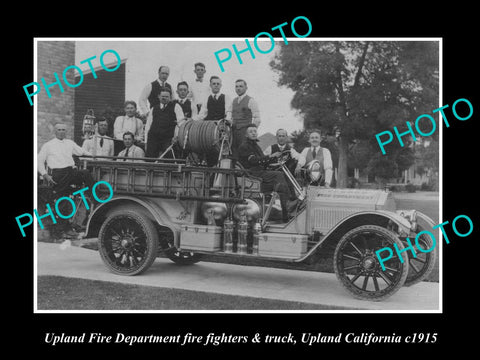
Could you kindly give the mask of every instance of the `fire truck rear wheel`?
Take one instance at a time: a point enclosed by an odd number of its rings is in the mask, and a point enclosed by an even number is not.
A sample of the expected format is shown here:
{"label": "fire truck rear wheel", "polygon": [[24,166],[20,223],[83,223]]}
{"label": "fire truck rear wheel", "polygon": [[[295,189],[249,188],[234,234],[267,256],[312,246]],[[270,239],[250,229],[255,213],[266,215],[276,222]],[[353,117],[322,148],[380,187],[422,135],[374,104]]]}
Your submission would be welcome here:
{"label": "fire truck rear wheel", "polygon": [[117,274],[130,276],[140,274],[149,268],[156,258],[159,244],[159,237],[153,222],[132,206],[122,206],[112,211],[107,217],[100,229],[98,238],[99,242],[99,251],[103,261],[108,268],[113,272]]}
{"label": "fire truck rear wheel", "polygon": [[404,251],[401,255],[403,262],[395,255],[383,263],[385,269],[383,269],[375,252],[386,247],[393,249],[395,244],[399,249],[404,249],[403,245],[399,238],[391,231],[377,225],[365,225],[354,228],[346,233],[337,244],[334,256],[334,267],[336,275],[343,287],[354,296],[362,300],[381,301],[391,296],[401,288],[405,282],[409,269],[407,256]]}

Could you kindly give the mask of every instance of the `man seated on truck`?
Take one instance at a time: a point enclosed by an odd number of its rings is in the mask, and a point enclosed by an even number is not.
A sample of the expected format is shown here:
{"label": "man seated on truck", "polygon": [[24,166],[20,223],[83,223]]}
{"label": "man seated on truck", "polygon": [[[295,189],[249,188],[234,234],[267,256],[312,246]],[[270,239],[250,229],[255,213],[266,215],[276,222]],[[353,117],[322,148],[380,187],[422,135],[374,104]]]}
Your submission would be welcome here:
{"label": "man seated on truck", "polygon": [[288,210],[294,207],[297,201],[295,194],[291,192],[286,178],[283,172],[278,171],[268,170],[266,168],[270,163],[274,163],[281,153],[277,152],[270,155],[264,155],[258,143],[257,134],[257,126],[251,123],[246,130],[246,138],[239,148],[239,160],[243,167],[248,170],[252,175],[262,178],[261,188],[262,192],[270,192],[275,191],[279,194],[282,210],[282,220],[287,223],[289,219]]}
{"label": "man seated on truck", "polygon": [[333,170],[331,154],[329,150],[320,146],[321,139],[321,135],[319,131],[312,131],[309,136],[309,140],[310,146],[305,148],[302,152],[296,168],[294,173],[298,173],[300,168],[301,168],[305,165],[307,165],[314,160],[318,160],[320,164],[321,169],[320,170],[323,176],[320,184],[317,185],[321,186],[330,187],[331,182],[333,174]]}
{"label": "man seated on truck", "polygon": [[[63,196],[68,196],[72,191],[72,185],[80,186],[85,185],[89,189],[83,193],[91,198],[91,190],[94,184],[94,179],[88,170],[81,170],[76,168],[73,156],[92,155],[88,151],[84,149],[71,140],[66,138],[67,126],[63,123],[57,123],[55,126],[55,137],[43,145],[38,155],[37,161],[38,171],[48,185],[52,187],[54,197],[58,199]],[[71,228],[68,220],[59,218],[57,224],[53,229],[53,234],[55,237],[68,236],[77,236],[76,232]],[[60,206],[60,213],[66,214],[70,210],[64,209],[69,206],[65,200]],[[45,167],[46,162],[47,168]]]}
{"label": "man seated on truck", "polygon": [[137,161],[141,162],[144,160],[133,160],[133,158],[141,158],[145,157],[145,153],[144,153],[143,149],[135,145],[134,144],[135,135],[131,132],[128,131],[123,134],[123,139],[125,147],[125,149],[121,151],[118,155],[118,157],[125,157],[132,158],[132,160],[128,159],[117,159],[117,161]]}

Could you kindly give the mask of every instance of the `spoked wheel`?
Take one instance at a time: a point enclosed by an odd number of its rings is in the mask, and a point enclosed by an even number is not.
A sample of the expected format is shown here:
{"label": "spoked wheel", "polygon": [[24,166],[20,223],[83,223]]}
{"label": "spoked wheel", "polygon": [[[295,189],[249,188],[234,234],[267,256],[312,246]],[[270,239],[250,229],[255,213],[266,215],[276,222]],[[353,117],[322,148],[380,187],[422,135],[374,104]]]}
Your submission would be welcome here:
{"label": "spoked wheel", "polygon": [[[402,243],[395,234],[388,230],[379,226],[371,225],[365,225],[353,229],[345,234],[341,239],[337,245],[334,256],[334,264],[336,276],[347,290],[356,297],[365,300],[380,301],[389,297],[401,288],[404,283],[408,273],[408,265],[406,253],[402,253],[404,263],[402,264],[396,253],[393,245],[396,244],[399,249],[403,249]],[[394,255],[388,260],[384,262],[385,271],[382,269],[375,252],[387,246],[392,249]]]}
{"label": "spoked wheel", "polygon": [[123,275],[136,275],[141,273],[148,269],[155,259],[158,251],[158,234],[154,225],[151,221],[134,207],[126,206],[115,210],[107,217],[100,230],[99,235],[99,251],[103,261],[112,272]]}
{"label": "spoked wheel", "polygon": [[[409,271],[404,286],[410,286],[415,284],[421,281],[427,277],[432,271],[435,265],[437,254],[437,246],[433,246],[433,250],[429,252],[422,252],[416,249],[416,258],[412,255],[411,251],[408,251]],[[433,242],[431,238],[427,234],[422,234],[418,239],[418,244],[422,249],[427,250],[432,248]],[[401,242],[406,246],[409,246],[406,240]],[[414,240],[410,239],[412,244],[414,244]]]}
{"label": "spoked wheel", "polygon": [[173,239],[173,235],[171,230],[165,227],[161,227],[158,231],[160,235],[160,245],[165,255],[166,256],[175,263],[179,265],[191,265],[196,263],[200,261],[202,257],[202,254],[195,253],[188,251],[181,251],[177,249],[174,245]]}

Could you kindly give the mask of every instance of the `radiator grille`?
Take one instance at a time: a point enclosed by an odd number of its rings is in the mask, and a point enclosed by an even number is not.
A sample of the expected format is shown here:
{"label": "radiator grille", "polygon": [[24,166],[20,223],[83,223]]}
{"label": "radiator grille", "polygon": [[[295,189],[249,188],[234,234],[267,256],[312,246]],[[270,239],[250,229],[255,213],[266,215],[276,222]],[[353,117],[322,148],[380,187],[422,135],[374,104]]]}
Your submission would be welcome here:
{"label": "radiator grille", "polygon": [[319,231],[324,234],[346,217],[359,211],[359,208],[330,208],[318,208],[314,209],[313,214],[313,225],[314,230]]}

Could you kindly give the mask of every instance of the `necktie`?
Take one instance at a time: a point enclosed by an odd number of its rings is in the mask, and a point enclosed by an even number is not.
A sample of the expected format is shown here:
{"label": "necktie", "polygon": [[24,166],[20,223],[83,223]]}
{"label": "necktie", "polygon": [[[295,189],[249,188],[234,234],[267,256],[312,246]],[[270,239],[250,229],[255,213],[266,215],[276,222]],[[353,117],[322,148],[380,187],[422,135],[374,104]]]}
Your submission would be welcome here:
{"label": "necktie", "polygon": [[[127,148],[124,156],[127,157],[128,157],[129,152],[129,148]],[[124,161],[127,161],[127,159],[124,159]]]}
{"label": "necktie", "polygon": [[215,93],[214,98],[214,100],[217,100],[217,95]]}
{"label": "necktie", "polygon": [[100,147],[103,147],[104,141],[104,140],[102,137],[100,140]]}
{"label": "necktie", "polygon": [[316,152],[316,147],[314,147],[312,153],[313,159],[317,158],[316,157],[317,151]]}

